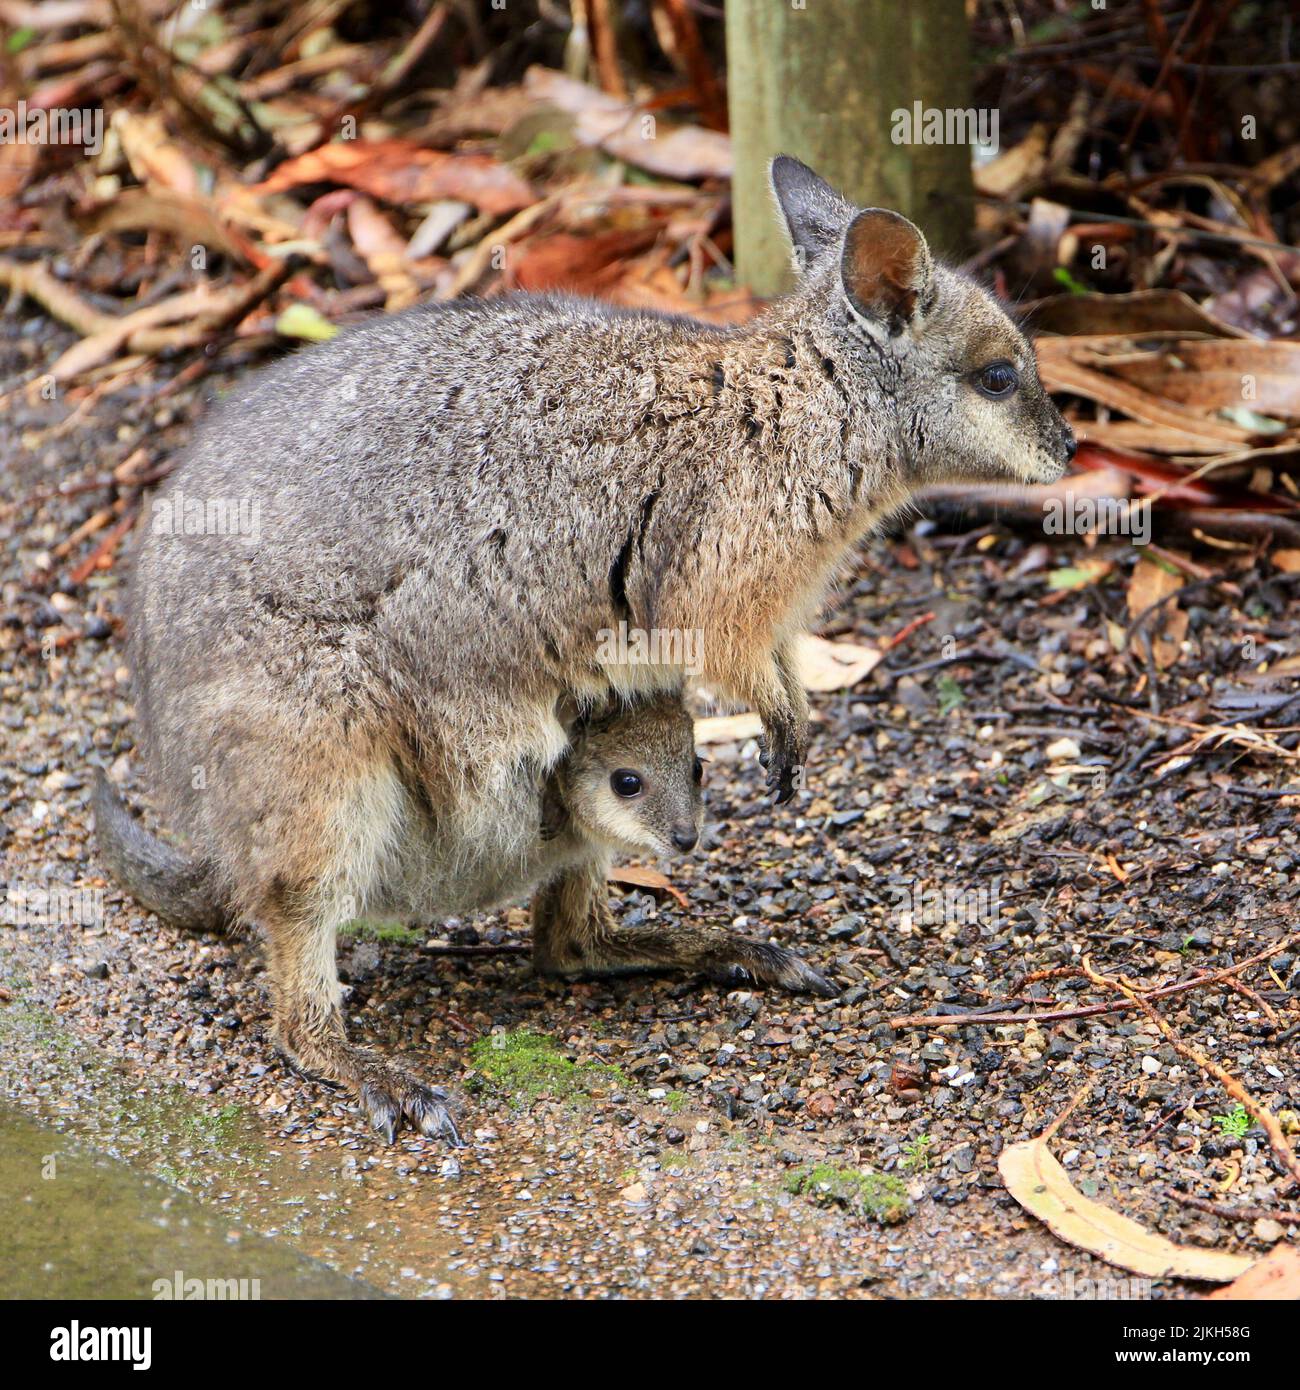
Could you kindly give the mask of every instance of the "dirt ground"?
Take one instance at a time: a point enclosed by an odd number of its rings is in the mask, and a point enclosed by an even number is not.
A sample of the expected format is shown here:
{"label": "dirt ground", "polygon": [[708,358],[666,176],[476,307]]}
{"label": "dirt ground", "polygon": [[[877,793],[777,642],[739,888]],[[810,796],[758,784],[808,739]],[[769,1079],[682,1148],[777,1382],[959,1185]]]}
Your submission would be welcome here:
{"label": "dirt ground", "polygon": [[[1234,1102],[1139,1015],[1118,1013],[1059,1022],[892,1028],[901,1016],[989,1008],[1071,1008],[1114,998],[1074,977],[1026,983],[1026,975],[1079,963],[1151,986],[1232,965],[1288,936],[1300,887],[1295,800],[1282,797],[1295,753],[1296,582],[1244,551],[1211,552],[1183,594],[1189,626],[1164,670],[1135,631],[1125,601],[1134,546],[1035,539],[974,518],[957,534],[914,522],[870,543],[821,630],[836,639],[876,642],[907,634],[854,690],[816,696],[809,793],[793,807],[769,807],[752,744],[709,748],[707,832],[700,850],[664,868],[678,893],[620,890],[622,920],[712,921],[798,949],[844,991],[829,1001],[652,976],[563,986],[530,978],[522,951],[447,955],[438,946],[526,946],[524,911],[408,930],[389,925],[350,937],[340,948],[353,1035],[410,1061],[454,1094],[469,1147],[456,1152],[407,1133],[386,1149],[346,1101],[285,1071],[268,1047],[265,979],[258,942],[181,934],[135,907],[102,878],[90,841],[90,765],[110,766],[137,807],[146,806],[122,647],[124,558],[80,581],[73,572],[100,537],[59,548],[105,495],[48,491],[111,473],[144,440],[180,447],[214,383],[159,396],[166,373],[70,414],[63,403],[10,401],[0,422],[0,512],[1,873],[12,903],[50,885],[105,890],[92,923],[0,926],[0,1073],[7,1102],[191,1192],[239,1222],[382,1290],[408,1296],[1087,1297],[1093,1280],[1144,1298],[1188,1297],[1195,1285],[1135,1280],[1057,1240],[1006,1193],[995,1164],[1003,1146],[1035,1135],[1089,1081],[1093,1089],[1054,1144],[1079,1190],[1186,1244],[1263,1254],[1285,1231],[1269,1214],[1235,1221],[1175,1201],[1171,1189],[1230,1208],[1300,1211],[1260,1128],[1233,1120]],[[1178,1037],[1228,1068],[1274,1115],[1299,1110],[1300,959],[1290,945],[1242,980],[1174,994],[1158,1005]],[[0,377],[36,366],[71,341],[37,318],[2,321]],[[828,1192],[836,1177],[817,1165],[882,1173],[902,1220],[888,1225]],[[1200,740],[1184,726],[1226,720],[1273,742]]]}

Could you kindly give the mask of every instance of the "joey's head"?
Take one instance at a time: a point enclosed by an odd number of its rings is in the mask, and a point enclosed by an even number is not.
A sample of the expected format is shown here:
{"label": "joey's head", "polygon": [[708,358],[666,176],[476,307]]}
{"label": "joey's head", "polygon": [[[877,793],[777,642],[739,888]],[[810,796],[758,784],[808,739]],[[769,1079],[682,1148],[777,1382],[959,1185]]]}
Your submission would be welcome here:
{"label": "joey's head", "polygon": [[855,208],[799,160],[780,155],[771,166],[772,185],[802,270],[801,302],[817,310],[817,331],[846,390],[859,389],[906,485],[982,480],[1046,483],[1059,479],[1075,451],[1075,437],[1041,384],[1032,345],[989,293],[968,277],[934,262],[920,229],[892,210]]}
{"label": "joey's head", "polygon": [[617,852],[668,855],[691,850],[698,841],[702,820],[702,763],[695,753],[693,721],[680,696],[666,696],[633,704],[617,703],[575,722],[571,752],[557,770],[561,800],[571,820],[588,836]]}

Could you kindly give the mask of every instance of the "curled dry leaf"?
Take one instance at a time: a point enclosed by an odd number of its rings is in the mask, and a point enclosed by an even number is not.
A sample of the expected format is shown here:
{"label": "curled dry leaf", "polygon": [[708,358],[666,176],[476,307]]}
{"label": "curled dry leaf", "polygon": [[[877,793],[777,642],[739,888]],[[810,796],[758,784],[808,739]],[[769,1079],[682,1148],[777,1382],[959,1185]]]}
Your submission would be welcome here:
{"label": "curled dry leaf", "polygon": [[418,288],[406,265],[406,241],[369,198],[359,197],[350,202],[346,213],[349,231],[354,245],[385,292],[385,308],[388,313],[397,312],[414,304],[418,296]]}
{"label": "curled dry leaf", "polygon": [[683,892],[674,886],[668,877],[659,871],[644,866],[619,866],[610,869],[606,875],[607,881],[626,886],[639,887],[667,892],[684,908],[689,906],[688,900]]}
{"label": "curled dry leaf", "polygon": [[1184,577],[1170,568],[1144,557],[1138,561],[1131,577],[1127,597],[1128,613],[1135,620],[1154,605],[1167,600],[1147,618],[1148,629],[1152,636],[1152,654],[1158,669],[1166,670],[1175,664],[1181,652],[1181,644],[1186,634],[1189,620],[1187,613],[1180,609],[1172,595],[1184,586]]}
{"label": "curled dry leaf", "polygon": [[1147,1229],[1131,1219],[1081,1194],[1070,1182],[1068,1176],[1048,1148],[1045,1137],[1010,1145],[1001,1155],[997,1165],[1009,1192],[1025,1209],[1042,1221],[1057,1237],[1119,1267],[1152,1278],[1171,1277],[1210,1282],[1228,1282],[1244,1274],[1254,1263],[1251,1257],[1228,1252],[1180,1246]]}
{"label": "curled dry leaf", "polygon": [[139,116],[125,110],[118,110],[113,115],[112,124],[132,173],[148,189],[169,191],[188,199],[198,199],[201,192],[197,174],[191,161],[169,137],[164,116],[159,112]]}

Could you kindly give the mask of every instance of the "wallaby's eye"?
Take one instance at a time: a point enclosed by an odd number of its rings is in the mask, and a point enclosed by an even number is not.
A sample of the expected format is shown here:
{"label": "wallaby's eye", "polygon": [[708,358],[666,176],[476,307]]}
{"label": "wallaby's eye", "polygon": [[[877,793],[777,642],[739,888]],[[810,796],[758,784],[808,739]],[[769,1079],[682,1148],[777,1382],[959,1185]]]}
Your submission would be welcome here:
{"label": "wallaby's eye", "polygon": [[977,389],[985,396],[994,399],[1005,398],[1014,392],[1019,384],[1019,376],[1015,368],[1008,362],[994,362],[980,370],[977,380]]}
{"label": "wallaby's eye", "polygon": [[693,780],[696,785],[701,785],[703,777],[703,760],[698,756],[694,757],[693,774]]}
{"label": "wallaby's eye", "polygon": [[625,798],[637,797],[644,790],[641,778],[637,773],[629,769],[618,769],[611,774],[610,782],[612,790],[619,796]]}

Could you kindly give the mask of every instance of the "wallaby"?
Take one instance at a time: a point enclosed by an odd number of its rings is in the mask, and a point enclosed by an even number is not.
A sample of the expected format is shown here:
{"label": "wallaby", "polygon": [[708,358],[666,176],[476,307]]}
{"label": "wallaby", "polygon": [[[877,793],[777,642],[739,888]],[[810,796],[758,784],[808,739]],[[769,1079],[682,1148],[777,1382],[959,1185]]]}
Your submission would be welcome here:
{"label": "wallaby", "polygon": [[[770,174],[801,274],[795,290],[748,325],[727,328],[570,298],[518,296],[417,308],[373,323],[278,365],[236,391],[214,415],[157,499],[138,557],[129,622],[138,716],[164,812],[219,877],[233,911],[268,932],[280,1045],[325,1075],[387,1098],[377,1105],[424,1114],[424,1093],[406,1075],[358,1063],[343,1034],[333,947],[335,931],[399,855],[412,794],[449,844],[471,845],[489,863],[519,856],[518,781],[553,767],[569,745],[561,711],[677,687],[685,673],[761,714],[770,783],[782,801],[802,782],[807,708],[792,649],[857,540],[928,482],[991,478],[1054,481],[1073,452],[1073,436],[1041,386],[1030,344],[983,289],[933,261],[921,231],[892,211],[854,208],[798,160],[779,157]],[[591,899],[585,869],[554,881],[547,900],[571,922]],[[669,658],[609,661],[606,636],[624,629],[649,639],[635,648]],[[701,636],[692,668],[672,656],[683,633]]]}
{"label": "wallaby", "polygon": [[[702,760],[695,754],[693,721],[680,697],[660,695],[626,705],[619,701],[573,718],[570,748],[545,776],[521,767],[511,819],[516,854],[506,861],[477,843],[454,842],[436,824],[417,784],[400,786],[400,819],[389,859],[371,884],[357,885],[368,911],[425,920],[488,909],[536,889],[532,910],[534,968],[544,975],[606,975],[673,968],[697,971],[731,985],[758,978],[830,995],[837,991],[801,959],[783,948],[708,928],[616,927],[608,902],[607,873],[617,853],[667,855],[695,848],[702,821]],[[218,863],[194,858],[150,833],[132,817],[116,788],[97,767],[93,800],[98,853],[115,877],[141,904],[174,925],[194,930],[222,930],[240,925],[237,901]],[[349,1058],[371,1121],[391,1142],[403,1113],[426,1133],[442,1133],[459,1143],[443,1094],[356,1048]],[[311,1030],[294,1032],[301,983],[290,976],[280,982],[276,1005],[289,1004],[289,1016],[276,1015],[277,1032],[296,1038],[296,1063],[309,1071],[315,1064],[341,1081],[334,1046],[342,1020],[329,1019],[323,1058],[313,1055]]]}

